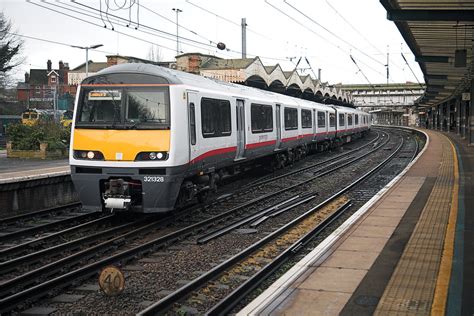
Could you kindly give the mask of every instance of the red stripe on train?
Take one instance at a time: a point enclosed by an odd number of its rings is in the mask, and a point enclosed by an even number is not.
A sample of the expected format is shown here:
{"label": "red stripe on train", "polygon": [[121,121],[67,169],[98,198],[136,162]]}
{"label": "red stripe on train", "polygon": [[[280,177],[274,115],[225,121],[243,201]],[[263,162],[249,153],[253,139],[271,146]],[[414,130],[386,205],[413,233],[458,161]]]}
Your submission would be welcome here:
{"label": "red stripe on train", "polygon": [[297,140],[300,138],[297,136],[293,137],[284,138],[280,141],[284,142],[287,142]]}
{"label": "red stripe on train", "polygon": [[260,147],[273,145],[276,144],[276,140],[272,140],[268,141],[248,144],[244,147],[247,149],[251,149]]}
{"label": "red stripe on train", "polygon": [[210,157],[223,154],[234,152],[236,152],[237,148],[238,147],[234,146],[232,147],[222,148],[209,151],[205,153],[200,155],[192,160],[191,161],[190,163],[194,163],[196,162],[204,159]]}

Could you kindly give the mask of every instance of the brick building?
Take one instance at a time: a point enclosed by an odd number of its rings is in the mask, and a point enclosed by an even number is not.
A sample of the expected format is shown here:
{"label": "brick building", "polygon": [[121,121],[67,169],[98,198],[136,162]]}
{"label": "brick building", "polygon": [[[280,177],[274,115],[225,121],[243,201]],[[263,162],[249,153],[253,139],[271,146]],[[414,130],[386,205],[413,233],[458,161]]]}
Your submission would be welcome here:
{"label": "brick building", "polygon": [[50,109],[54,107],[55,97],[56,99],[58,109],[69,109],[72,105],[72,99],[76,92],[76,87],[68,84],[68,79],[69,67],[68,63],[64,63],[59,61],[57,69],[53,69],[52,66],[51,60],[48,60],[46,64],[46,69],[30,69],[30,73],[25,73],[25,81],[17,84],[17,99],[29,108]]}

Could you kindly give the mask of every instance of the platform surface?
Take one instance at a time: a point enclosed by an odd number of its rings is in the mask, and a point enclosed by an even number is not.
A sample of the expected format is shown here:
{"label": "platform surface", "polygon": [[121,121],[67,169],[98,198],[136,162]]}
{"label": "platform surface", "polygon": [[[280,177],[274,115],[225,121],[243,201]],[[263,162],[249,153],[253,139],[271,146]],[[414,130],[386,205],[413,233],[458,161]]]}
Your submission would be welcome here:
{"label": "platform surface", "polygon": [[6,150],[0,150],[0,184],[37,179],[70,174],[69,159],[48,160],[34,159],[26,159],[6,158]]}
{"label": "platform surface", "polygon": [[[463,265],[455,265],[459,258],[456,250],[467,253],[466,243],[460,251],[456,230],[461,236],[458,217],[458,196],[459,190],[458,153],[453,145],[457,141],[452,134],[453,142],[442,133],[424,130],[431,138],[424,152],[404,175],[385,189],[384,193],[370,201],[365,210],[358,210],[359,218],[354,218],[346,230],[336,231],[239,313],[240,315],[413,315],[444,314],[448,311],[461,314],[461,304],[464,312],[469,311],[472,300],[472,285],[465,279],[474,269],[465,267],[464,275],[458,271]],[[466,155],[474,153],[474,149],[464,146]],[[456,295],[452,285],[457,283],[461,285]],[[470,301],[462,300],[463,294],[470,297]],[[465,170],[461,170],[461,180],[465,175]],[[459,304],[451,304],[456,299]],[[467,247],[473,247],[471,241]]]}

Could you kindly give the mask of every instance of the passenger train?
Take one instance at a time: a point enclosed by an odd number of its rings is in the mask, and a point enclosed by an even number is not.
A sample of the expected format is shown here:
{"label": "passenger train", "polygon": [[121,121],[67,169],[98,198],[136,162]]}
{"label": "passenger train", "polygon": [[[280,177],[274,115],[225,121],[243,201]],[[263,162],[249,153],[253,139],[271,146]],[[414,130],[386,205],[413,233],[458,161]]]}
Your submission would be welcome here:
{"label": "passenger train", "polygon": [[145,213],[169,211],[194,199],[204,200],[225,177],[257,164],[279,168],[303,156],[311,150],[320,150],[348,141],[370,130],[369,114],[355,109],[327,105],[240,85],[228,83],[153,65],[136,63],[118,65],[107,68],[84,80],[80,86],[76,98],[71,139],[70,162],[72,179],[85,209],[97,211],[114,210],[126,210]]}

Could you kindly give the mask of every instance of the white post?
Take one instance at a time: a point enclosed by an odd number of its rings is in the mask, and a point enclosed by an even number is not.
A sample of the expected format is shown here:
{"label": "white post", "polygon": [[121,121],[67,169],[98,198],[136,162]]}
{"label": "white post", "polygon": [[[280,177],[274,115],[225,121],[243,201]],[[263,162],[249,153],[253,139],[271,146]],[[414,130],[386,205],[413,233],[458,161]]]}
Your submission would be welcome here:
{"label": "white post", "polygon": [[89,47],[87,47],[85,48],[86,52],[86,77],[88,77],[88,51]]}
{"label": "white post", "polygon": [[184,11],[180,10],[182,9],[176,8],[171,9],[176,12],[176,55],[179,55],[179,13]]}
{"label": "white post", "polygon": [[243,59],[246,58],[246,26],[247,26],[246,22],[246,18],[242,18],[241,22],[242,36],[242,57]]}

